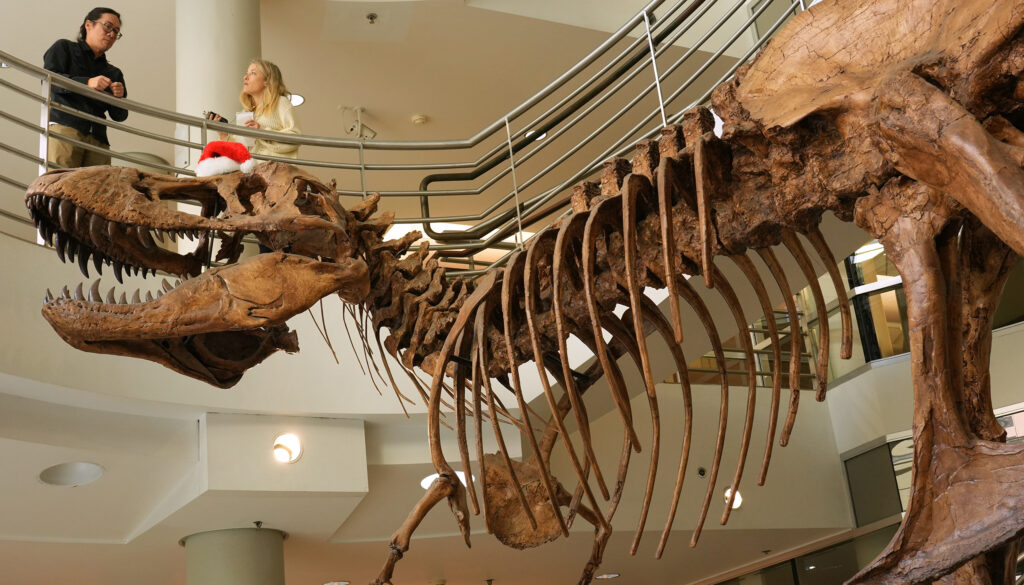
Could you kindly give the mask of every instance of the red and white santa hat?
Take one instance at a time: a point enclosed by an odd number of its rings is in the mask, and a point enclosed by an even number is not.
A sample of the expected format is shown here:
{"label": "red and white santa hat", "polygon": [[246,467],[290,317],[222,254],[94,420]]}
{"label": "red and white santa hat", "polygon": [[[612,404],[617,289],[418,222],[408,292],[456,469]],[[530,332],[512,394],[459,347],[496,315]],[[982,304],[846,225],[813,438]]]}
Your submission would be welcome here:
{"label": "red and white santa hat", "polygon": [[257,163],[251,156],[244,144],[236,142],[220,141],[212,141],[206,145],[196,167],[196,176],[203,177],[225,174],[241,170],[246,173],[251,172]]}

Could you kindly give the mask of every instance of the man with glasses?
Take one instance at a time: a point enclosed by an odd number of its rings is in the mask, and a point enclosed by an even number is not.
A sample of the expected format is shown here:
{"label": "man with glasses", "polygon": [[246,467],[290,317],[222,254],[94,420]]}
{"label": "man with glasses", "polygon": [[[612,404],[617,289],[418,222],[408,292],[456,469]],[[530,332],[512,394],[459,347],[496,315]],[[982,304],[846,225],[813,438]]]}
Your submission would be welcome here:
{"label": "man with glasses", "polygon": [[[95,91],[104,92],[116,98],[123,98],[127,95],[122,72],[107,61],[105,54],[122,35],[120,14],[109,8],[97,7],[89,12],[81,25],[77,42],[61,39],[54,43],[44,54],[44,68],[85,85]],[[106,125],[56,110],[50,109],[50,135],[59,135],[105,149],[109,148]],[[111,158],[107,152],[96,152],[52,136],[48,142],[48,160],[55,165],[64,168],[110,164]],[[52,101],[99,118],[109,117],[116,121],[124,121],[129,113],[125,110],[54,85],[51,92]]]}

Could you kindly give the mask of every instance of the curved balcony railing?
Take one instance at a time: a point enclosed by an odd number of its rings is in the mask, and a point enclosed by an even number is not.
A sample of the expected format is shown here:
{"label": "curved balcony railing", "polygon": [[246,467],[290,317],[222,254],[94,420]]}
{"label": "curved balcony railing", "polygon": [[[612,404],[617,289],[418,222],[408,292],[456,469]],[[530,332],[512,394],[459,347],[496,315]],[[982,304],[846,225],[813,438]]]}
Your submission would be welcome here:
{"label": "curved balcony railing", "polygon": [[[126,99],[117,100],[0,51],[5,72],[16,71],[21,82],[0,74],[0,103],[25,99],[41,112],[37,121],[16,113],[24,108],[0,109],[0,117],[40,142],[37,154],[19,145],[34,141],[7,137],[0,141],[0,151],[45,170],[51,167],[42,155],[48,140],[63,140],[93,151],[96,147],[48,133],[48,110],[70,111],[50,100],[50,87],[58,87],[123,107],[134,114],[131,125],[73,113],[161,148],[175,147],[177,164],[162,164],[133,152],[109,151],[115,162],[142,165],[170,174],[193,175],[190,165],[212,132],[225,131],[236,135],[294,143],[317,155],[287,162],[316,169],[318,175],[337,180],[341,196],[361,197],[375,191],[388,198],[411,198],[419,202],[420,216],[404,212],[395,223],[420,224],[439,254],[467,266],[469,275],[506,258],[500,254],[522,243],[525,230],[535,230],[566,210],[571,186],[596,174],[607,159],[628,154],[638,141],[655,137],[665,125],[677,122],[688,107],[706,102],[713,88],[734,74],[790,16],[802,9],[802,0],[653,0],[599,46],[541,90],[470,137],[460,140],[396,141],[284,135],[223,124]],[[29,173],[10,176],[0,173],[0,182],[23,191],[35,176]],[[451,198],[458,198],[458,214],[438,214],[437,209],[454,208]],[[441,224],[463,223],[465,229],[444,229]],[[27,222],[18,215],[0,210],[5,217]]]}

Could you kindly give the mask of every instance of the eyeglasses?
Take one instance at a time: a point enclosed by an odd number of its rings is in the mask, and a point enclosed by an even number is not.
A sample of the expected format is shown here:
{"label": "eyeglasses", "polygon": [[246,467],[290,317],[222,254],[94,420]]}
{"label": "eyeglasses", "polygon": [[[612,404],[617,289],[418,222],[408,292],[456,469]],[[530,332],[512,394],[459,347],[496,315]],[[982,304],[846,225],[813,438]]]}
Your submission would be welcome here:
{"label": "eyeglasses", "polygon": [[106,21],[98,20],[94,20],[93,22],[102,26],[106,34],[114,34],[119,41],[124,35],[120,32],[120,28],[115,27],[110,23]]}

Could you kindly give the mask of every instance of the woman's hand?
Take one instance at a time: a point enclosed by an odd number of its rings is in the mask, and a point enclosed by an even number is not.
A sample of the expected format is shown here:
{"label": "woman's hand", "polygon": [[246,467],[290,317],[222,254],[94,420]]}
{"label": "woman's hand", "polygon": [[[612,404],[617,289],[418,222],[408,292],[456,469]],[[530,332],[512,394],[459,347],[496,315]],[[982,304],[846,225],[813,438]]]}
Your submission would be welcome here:
{"label": "woman's hand", "polygon": [[260,129],[260,124],[254,120],[248,120],[243,124],[247,127],[254,129]]}

